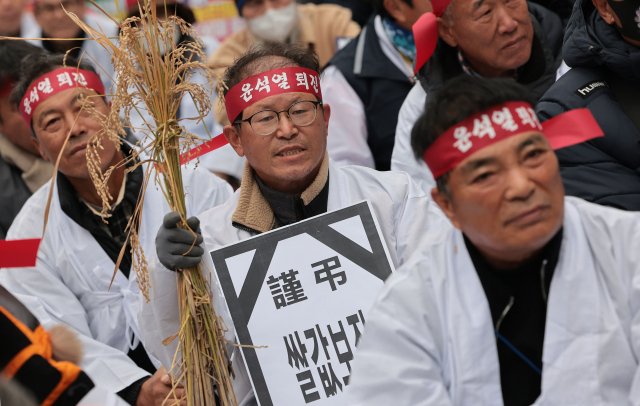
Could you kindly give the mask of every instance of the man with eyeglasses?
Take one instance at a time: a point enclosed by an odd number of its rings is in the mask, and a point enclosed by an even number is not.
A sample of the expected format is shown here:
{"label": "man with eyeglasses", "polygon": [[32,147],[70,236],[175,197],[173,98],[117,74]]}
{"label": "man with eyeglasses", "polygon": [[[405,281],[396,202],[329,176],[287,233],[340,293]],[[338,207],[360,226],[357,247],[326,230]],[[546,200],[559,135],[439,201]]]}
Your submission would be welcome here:
{"label": "man with eyeglasses", "polygon": [[[289,45],[271,44],[249,51],[227,70],[223,82],[226,87],[225,102],[231,125],[224,126],[224,135],[238,154],[247,158],[241,187],[224,205],[187,220],[193,231],[202,228],[195,241],[192,233],[175,227],[180,218],[176,212],[167,215],[156,237],[156,255],[150,260],[151,302],[143,303],[138,317],[144,344],[166,367],[171,365],[177,343],[165,347],[161,342],[179,331],[179,321],[175,270],[197,265],[205,252],[327,212],[332,211],[369,199],[395,267],[405,262],[418,247],[430,245],[451,226],[434,203],[405,173],[376,171],[358,166],[339,167],[330,160],[326,150],[326,141],[331,109],[329,105],[323,104],[319,81],[319,64],[315,55]],[[233,388],[241,405],[256,404],[239,350],[232,355],[236,377]],[[226,338],[233,341],[233,327],[218,287],[214,283],[212,299],[217,313],[224,318],[229,331]],[[205,268],[214,269],[209,257],[204,255]]]}
{"label": "man with eyeglasses", "polygon": [[110,38],[118,38],[118,28],[116,24],[105,16],[88,9],[85,0],[34,0],[34,16],[41,29],[40,31],[35,33],[35,38],[56,38],[56,40],[44,40],[33,41],[33,43],[51,53],[65,53],[69,51],[69,55],[77,59],[81,58],[95,65],[108,94],[113,83],[114,73],[110,54],[95,41],[86,39],[84,31],[66,14],[64,10],[75,14],[91,27],[99,32],[103,32]]}

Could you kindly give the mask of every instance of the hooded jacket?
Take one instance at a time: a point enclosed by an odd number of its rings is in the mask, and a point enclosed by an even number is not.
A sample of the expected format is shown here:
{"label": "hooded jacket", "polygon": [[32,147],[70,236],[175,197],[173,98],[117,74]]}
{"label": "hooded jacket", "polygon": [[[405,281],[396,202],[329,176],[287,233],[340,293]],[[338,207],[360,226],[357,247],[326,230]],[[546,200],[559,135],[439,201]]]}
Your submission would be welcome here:
{"label": "hooded jacket", "polygon": [[611,90],[610,85],[621,81],[631,94],[635,93],[635,100],[640,99],[640,49],[625,42],[615,29],[604,21],[590,0],[577,0],[564,39],[563,54],[565,61],[572,69],[566,74],[544,95],[536,109],[542,121],[576,108],[589,108],[606,135],[580,144],[556,151],[560,163],[566,194],[580,197],[589,201],[628,210],[640,210],[640,132]]}
{"label": "hooded jacket", "polygon": [[[528,62],[524,65],[518,81],[534,93],[538,100],[554,82],[556,78],[557,70],[561,63],[561,59],[559,55],[562,32],[562,23],[558,15],[537,4],[529,2],[529,10],[534,30],[531,55]],[[457,49],[449,45],[440,37],[433,55],[429,60],[419,71],[418,76],[421,84],[427,94],[438,90],[446,81],[464,73],[462,68],[457,58]]]}

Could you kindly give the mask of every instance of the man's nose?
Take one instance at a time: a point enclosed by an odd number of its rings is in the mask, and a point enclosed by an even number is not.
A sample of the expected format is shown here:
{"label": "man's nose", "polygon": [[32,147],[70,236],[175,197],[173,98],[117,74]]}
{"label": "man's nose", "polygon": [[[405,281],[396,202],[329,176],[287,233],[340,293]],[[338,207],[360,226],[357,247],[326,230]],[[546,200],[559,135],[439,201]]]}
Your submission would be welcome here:
{"label": "man's nose", "polygon": [[86,120],[91,120],[93,118],[85,117],[79,113],[70,113],[66,115],[65,119],[67,126],[67,135],[69,132],[71,137],[78,137],[84,135],[87,131],[87,126]]}
{"label": "man's nose", "polygon": [[290,139],[298,133],[298,129],[288,116],[286,112],[281,112],[279,115],[279,121],[278,126],[276,130],[276,137],[281,138]]}
{"label": "man's nose", "polygon": [[499,7],[498,10],[498,33],[502,35],[503,34],[507,34],[512,32],[517,29],[518,23],[516,19],[512,16],[513,10],[509,9],[505,7]]}
{"label": "man's nose", "polygon": [[521,167],[517,167],[508,171],[507,178],[507,190],[504,197],[508,200],[527,200],[532,196],[535,190],[535,184],[531,179],[527,170]]}

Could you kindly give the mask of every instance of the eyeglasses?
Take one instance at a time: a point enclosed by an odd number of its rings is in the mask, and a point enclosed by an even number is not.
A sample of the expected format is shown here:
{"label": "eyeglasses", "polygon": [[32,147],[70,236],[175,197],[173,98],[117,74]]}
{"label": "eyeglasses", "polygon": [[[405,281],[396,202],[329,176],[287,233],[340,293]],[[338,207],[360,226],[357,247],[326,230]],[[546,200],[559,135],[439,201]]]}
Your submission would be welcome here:
{"label": "eyeglasses", "polygon": [[324,105],[319,101],[298,101],[285,110],[280,111],[268,110],[262,110],[255,113],[246,119],[234,121],[234,124],[241,124],[247,121],[256,134],[264,136],[269,135],[276,131],[279,124],[280,113],[287,112],[287,117],[295,126],[302,127],[308,126],[314,122],[317,115],[317,109],[318,105]]}

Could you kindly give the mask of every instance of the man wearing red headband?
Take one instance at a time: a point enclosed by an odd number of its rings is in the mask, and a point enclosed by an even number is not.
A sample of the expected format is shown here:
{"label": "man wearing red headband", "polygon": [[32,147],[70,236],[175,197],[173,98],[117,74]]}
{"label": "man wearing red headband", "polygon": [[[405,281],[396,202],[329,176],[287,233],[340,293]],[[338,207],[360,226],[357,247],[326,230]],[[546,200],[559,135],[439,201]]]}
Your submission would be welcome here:
{"label": "man wearing red headband", "polygon": [[432,99],[411,134],[415,153],[425,159],[438,184],[431,193],[455,227],[439,242],[427,247],[389,278],[368,318],[366,329],[359,346],[350,388],[350,406],[505,405],[612,405],[637,404],[640,387],[640,260],[637,247],[640,236],[640,214],[625,212],[565,196],[554,150],[603,135],[588,109],[575,110],[540,125],[533,109],[534,98],[523,87],[507,79],[480,80],[463,77],[451,81]]}
{"label": "man wearing red headband", "polygon": [[[85,358],[81,365],[98,387],[118,395],[132,406],[160,405],[170,390],[170,380],[158,361],[149,356],[141,342],[137,319],[140,290],[131,266],[134,260],[127,238],[127,225],[133,214],[143,185],[146,166],[117,166],[133,149],[125,142],[119,152],[114,143],[103,136],[101,141],[99,170],[103,173],[115,166],[107,181],[111,207],[106,215],[102,214],[102,201],[91,179],[87,163],[87,146],[101,136],[101,123],[82,108],[83,98],[92,103],[97,113],[107,115],[111,105],[104,99],[105,89],[91,64],[68,57],[64,68],[63,55],[43,55],[23,61],[21,78],[11,95],[22,117],[33,133],[32,141],[44,159],[60,160],[55,185],[46,184],[27,201],[9,229],[7,239],[42,238],[48,196],[53,187],[46,232],[40,245],[36,267],[1,269],[0,282],[30,310],[46,328],[63,322],[78,331],[85,348]],[[230,186],[210,172],[201,169],[184,171],[184,181],[190,192],[187,202],[188,211],[195,215],[227,200],[231,194]],[[146,189],[138,233],[141,246],[148,253],[153,252],[155,234],[168,208],[162,192],[151,186]],[[115,264],[126,241],[126,246],[118,269],[114,275]]]}
{"label": "man wearing red headband", "polygon": [[[560,54],[562,42],[563,26],[558,15],[539,5],[525,0],[433,0],[433,13],[425,13],[413,27],[417,53],[415,67],[420,83],[411,90],[400,110],[393,153],[391,160],[391,170],[407,171],[425,190],[429,190],[434,184],[432,175],[423,163],[414,159],[410,144],[410,132],[416,120],[424,110],[425,101],[449,80],[460,75],[489,78],[500,77],[509,77],[528,88],[538,100],[565,69],[558,70],[561,60]],[[552,3],[562,4],[563,0]]]}
{"label": "man wearing red headband", "polygon": [[[226,203],[199,216],[202,235],[197,238],[198,245],[204,238],[204,247],[197,246],[192,249],[193,233],[175,228],[177,213],[168,215],[157,237],[157,258],[152,259],[150,277],[153,281],[150,303],[142,306],[140,325],[145,344],[166,366],[170,365],[177,345],[164,346],[161,341],[179,331],[176,279],[173,269],[197,265],[204,253],[298,221],[348,206],[366,199],[370,200],[394,265],[401,265],[419,247],[429,244],[451,226],[428,196],[405,173],[381,172],[357,166],[339,167],[332,162],[326,152],[326,140],[331,110],[330,106],[323,103],[319,80],[319,63],[315,56],[297,47],[273,44],[249,51],[225,72],[224,84],[229,89],[225,96],[226,110],[232,123],[224,128],[224,134],[237,153],[247,157],[241,188]],[[234,355],[237,378],[233,386],[242,405],[255,403],[240,351]],[[218,294],[218,287],[214,285],[216,312],[224,317],[229,330],[227,339],[234,340],[232,323],[222,299]],[[209,269],[214,269],[209,256],[203,255]],[[190,219],[196,227],[197,219]]]}

